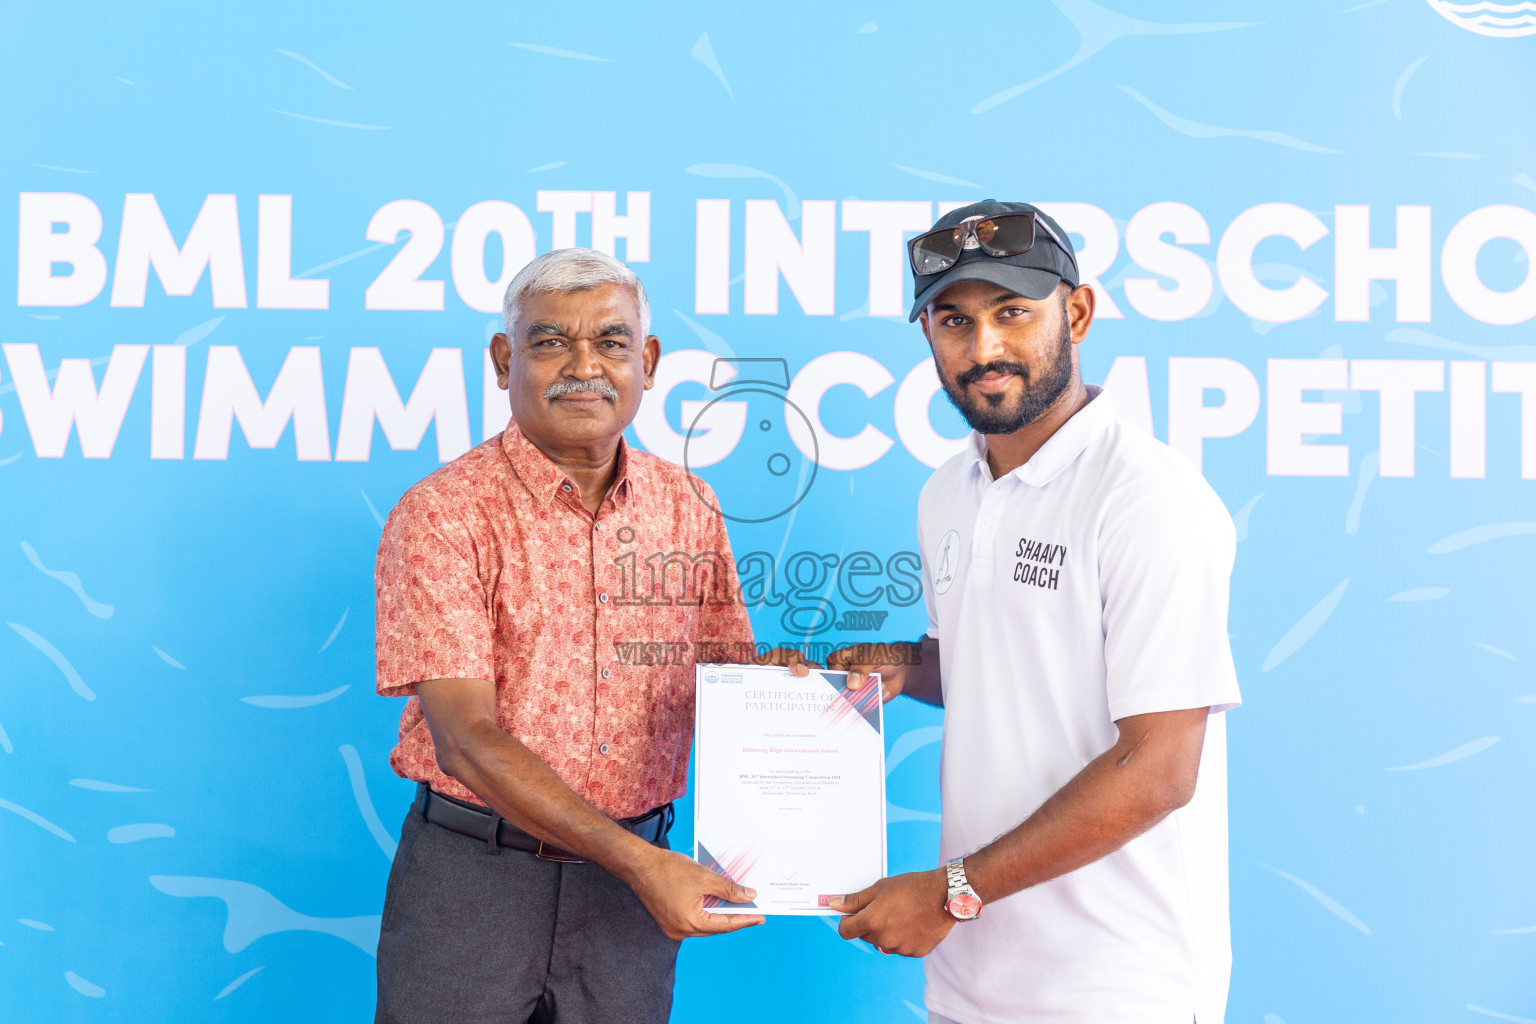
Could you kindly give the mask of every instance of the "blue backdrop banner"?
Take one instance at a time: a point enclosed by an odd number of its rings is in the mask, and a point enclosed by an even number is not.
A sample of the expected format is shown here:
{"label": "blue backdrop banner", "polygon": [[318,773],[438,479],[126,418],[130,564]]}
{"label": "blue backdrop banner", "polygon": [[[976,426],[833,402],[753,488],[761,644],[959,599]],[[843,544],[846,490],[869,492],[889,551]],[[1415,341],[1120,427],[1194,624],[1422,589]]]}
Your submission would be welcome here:
{"label": "blue backdrop banner", "polygon": [[[1229,719],[1233,980],[1228,1019],[1249,1022],[1536,1020],[1536,637],[1529,626],[1536,566],[1536,114],[1536,4],[1397,0],[1157,4],[1147,0],[793,5],[621,4],[117,5],[8,4],[0,21],[0,701],[0,1014],[14,1022],[368,1020],[384,881],[412,788],[387,767],[401,704],[373,694],[373,564],[383,518],[409,485],[504,426],[508,411],[484,356],[506,281],[537,252],[588,244],[626,259],[646,282],[665,356],[629,440],[698,471],[733,515],[731,542],[763,587],[751,613],[759,641],[814,645],[915,637],[925,626],[915,535],[916,493],[963,436],[908,305],[902,243],[949,208],[989,196],[1039,202],[1073,235],[1100,309],[1082,363],[1123,413],[1197,462],[1232,512],[1240,539],[1229,626],[1246,703]],[[823,919],[777,920],[737,936],[684,944],[674,1020],[845,1022],[923,1020],[921,966],[841,941]],[[940,712],[902,700],[887,709],[891,870],[936,864]],[[673,842],[692,842],[685,804]]]}

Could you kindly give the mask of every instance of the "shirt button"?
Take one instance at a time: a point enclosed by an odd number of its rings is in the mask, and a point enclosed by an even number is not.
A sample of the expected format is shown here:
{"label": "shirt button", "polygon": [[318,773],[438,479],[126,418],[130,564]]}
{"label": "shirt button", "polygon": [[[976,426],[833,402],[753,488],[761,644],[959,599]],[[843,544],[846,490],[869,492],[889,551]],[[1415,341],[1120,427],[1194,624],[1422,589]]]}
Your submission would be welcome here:
{"label": "shirt button", "polygon": [[986,519],[983,519],[980,524],[983,528],[987,528],[991,526],[990,520]]}
{"label": "shirt button", "polygon": [[562,485],[561,489],[563,492],[570,493],[572,490],[572,485],[568,482]]}
{"label": "shirt button", "polygon": [[606,679],[611,676],[611,670],[608,668],[603,668],[601,671],[601,676]]}
{"label": "shirt button", "polygon": [[608,603],[608,596],[605,592],[598,594],[598,599],[600,603]]}
{"label": "shirt button", "polygon": [[601,530],[603,525],[599,522],[594,524],[594,530]]}
{"label": "shirt button", "polygon": [[606,755],[610,752],[610,747],[608,743],[604,743],[600,745],[599,750],[600,753]]}

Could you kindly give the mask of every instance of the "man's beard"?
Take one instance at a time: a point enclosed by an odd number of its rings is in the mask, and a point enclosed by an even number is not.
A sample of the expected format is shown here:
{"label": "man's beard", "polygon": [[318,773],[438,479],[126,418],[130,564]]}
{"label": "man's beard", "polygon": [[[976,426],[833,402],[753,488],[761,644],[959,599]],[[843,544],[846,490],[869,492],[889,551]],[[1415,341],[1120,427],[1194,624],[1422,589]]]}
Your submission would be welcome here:
{"label": "man's beard", "polygon": [[[1063,394],[1073,380],[1072,349],[1070,325],[1063,321],[1056,359],[1038,381],[1033,379],[1028,368],[1017,362],[998,360],[971,367],[953,380],[947,379],[942,368],[938,369],[939,378],[947,396],[971,428],[984,435],[1013,433],[1033,422]],[[988,374],[995,372],[1013,373],[1023,381],[1024,389],[1016,407],[1010,409],[1003,407],[1009,396],[1001,393],[974,395],[965,389]]]}

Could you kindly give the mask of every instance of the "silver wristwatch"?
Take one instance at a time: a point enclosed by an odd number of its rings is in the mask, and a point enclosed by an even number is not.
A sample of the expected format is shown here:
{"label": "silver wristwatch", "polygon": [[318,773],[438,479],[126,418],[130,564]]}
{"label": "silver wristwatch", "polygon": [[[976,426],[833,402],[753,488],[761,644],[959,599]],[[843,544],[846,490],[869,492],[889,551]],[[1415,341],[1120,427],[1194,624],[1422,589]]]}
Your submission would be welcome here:
{"label": "silver wristwatch", "polygon": [[958,921],[966,921],[974,919],[981,913],[982,901],[968,881],[963,864],[963,858],[956,858],[946,864],[948,891],[945,907],[946,911]]}

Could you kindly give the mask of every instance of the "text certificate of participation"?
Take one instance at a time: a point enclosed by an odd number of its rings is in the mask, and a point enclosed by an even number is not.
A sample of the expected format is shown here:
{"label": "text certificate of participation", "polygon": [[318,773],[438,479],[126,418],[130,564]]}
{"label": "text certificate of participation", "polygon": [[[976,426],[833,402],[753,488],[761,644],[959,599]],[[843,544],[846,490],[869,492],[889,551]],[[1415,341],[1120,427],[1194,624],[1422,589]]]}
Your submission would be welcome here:
{"label": "text certificate of participation", "polygon": [[879,675],[872,675],[859,690],[847,691],[843,672],[813,670],[803,679],[780,667],[706,664],[696,668],[695,860],[758,893],[753,904],[731,904],[712,898],[705,904],[718,913],[833,915],[828,898],[861,890],[886,874],[883,708]]}

